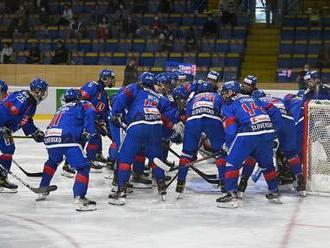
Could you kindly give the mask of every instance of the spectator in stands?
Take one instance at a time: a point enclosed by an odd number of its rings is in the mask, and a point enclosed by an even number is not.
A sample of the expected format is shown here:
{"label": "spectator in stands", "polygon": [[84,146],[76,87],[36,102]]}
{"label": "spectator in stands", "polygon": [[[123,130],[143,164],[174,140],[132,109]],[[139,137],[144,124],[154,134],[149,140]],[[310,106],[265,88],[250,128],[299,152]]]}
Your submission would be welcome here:
{"label": "spectator in stands", "polygon": [[306,89],[306,85],[304,79],[304,77],[309,70],[310,72],[310,66],[307,64],[305,64],[303,70],[300,71],[298,77],[297,76],[296,81],[298,84],[299,90],[304,90]]}
{"label": "spectator in stands", "polygon": [[122,31],[126,37],[128,36],[130,38],[135,38],[138,27],[138,26],[134,19],[129,15],[126,20],[125,19],[122,23]]}
{"label": "spectator in stands", "polygon": [[109,34],[109,32],[110,24],[108,19],[107,16],[104,15],[102,18],[101,22],[99,23],[98,24],[96,35],[96,38],[99,39],[104,39],[108,38]]}
{"label": "spectator in stands", "polygon": [[161,13],[171,13],[172,11],[173,0],[160,0],[159,11]]}
{"label": "spectator in stands", "polygon": [[70,31],[71,29],[70,36],[72,38],[74,38],[81,39],[83,35],[83,29],[81,21],[79,20],[79,16],[75,17],[74,17],[71,22],[69,26],[70,26]]}
{"label": "spectator in stands", "polygon": [[149,29],[152,35],[155,36],[159,35],[161,27],[161,23],[157,14],[155,17],[154,15],[154,19],[152,23],[150,24]]}
{"label": "spectator in stands", "polygon": [[42,25],[47,25],[45,26],[49,25],[49,14],[47,12],[45,7],[41,7],[39,13],[39,20]]}
{"label": "spectator in stands", "polygon": [[221,19],[222,19],[223,24],[230,24],[231,26],[235,26],[237,21],[237,17],[236,14],[238,10],[238,4],[237,0],[221,0],[219,6]]}
{"label": "spectator in stands", "polygon": [[208,37],[217,35],[218,31],[218,27],[217,23],[216,23],[211,15],[209,15],[207,21],[203,24],[203,28],[202,32],[203,36],[204,36]]}
{"label": "spectator in stands", "polygon": [[64,44],[65,43],[61,40],[58,40],[57,43],[57,47],[54,52],[54,55],[51,60],[51,64],[66,64],[68,61],[68,51]]}
{"label": "spectator in stands", "polygon": [[318,66],[320,70],[320,71],[324,68],[330,68],[330,41],[326,42],[324,46],[321,50],[319,54],[318,61]]}
{"label": "spectator in stands", "polygon": [[195,51],[197,48],[195,32],[193,26],[190,26],[190,27],[186,33],[185,36],[185,50],[189,52]]}
{"label": "spectator in stands", "polygon": [[19,19],[23,18],[26,18],[27,16],[27,12],[24,6],[24,5],[21,4],[19,8],[15,13],[15,18]]}
{"label": "spectator in stands", "polygon": [[121,86],[126,86],[130,84],[131,83],[136,82],[138,77],[138,72],[136,66],[136,60],[135,58],[131,58],[125,68],[124,73],[124,78],[123,85]]}
{"label": "spectator in stands", "polygon": [[93,9],[93,12],[91,14],[92,22],[96,24],[100,23],[102,21],[103,15],[102,11],[99,4],[97,3],[96,3]]}
{"label": "spectator in stands", "polygon": [[28,21],[27,19],[22,17],[23,18],[19,18],[18,21],[17,25],[14,31],[13,36],[14,39],[27,38],[29,33],[29,28]]}
{"label": "spectator in stands", "polygon": [[37,47],[36,43],[32,43],[31,47],[29,51],[29,55],[27,59],[27,63],[30,64],[39,64],[40,62],[40,52],[38,46]]}
{"label": "spectator in stands", "polygon": [[169,30],[167,26],[165,24],[162,29],[160,35],[159,34],[160,48],[161,52],[165,51],[170,52],[172,50],[174,43],[174,38],[173,33]]}
{"label": "spectator in stands", "polygon": [[1,52],[0,62],[3,64],[8,64],[13,63],[13,57],[14,53],[13,49],[11,45],[11,43],[7,42],[3,44],[5,45],[4,46]]}
{"label": "spectator in stands", "polygon": [[64,7],[63,14],[62,12],[62,17],[59,19],[58,24],[59,25],[69,25],[73,17],[73,13],[71,7],[67,4],[65,4]]}
{"label": "spectator in stands", "polygon": [[126,18],[127,20],[127,18],[129,14],[127,9],[126,9],[124,4],[122,3],[121,2],[113,15],[112,14],[113,22],[116,24],[122,25],[122,23]]}
{"label": "spectator in stands", "polygon": [[138,13],[145,14],[143,13],[147,12],[147,5],[145,4],[145,0],[135,0],[133,6],[133,11],[134,13]]}

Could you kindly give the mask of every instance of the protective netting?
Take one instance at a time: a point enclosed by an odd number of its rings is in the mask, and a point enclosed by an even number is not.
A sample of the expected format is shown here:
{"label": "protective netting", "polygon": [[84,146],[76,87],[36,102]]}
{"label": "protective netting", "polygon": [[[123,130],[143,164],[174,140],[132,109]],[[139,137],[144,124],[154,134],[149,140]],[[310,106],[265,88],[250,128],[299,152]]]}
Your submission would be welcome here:
{"label": "protective netting", "polygon": [[330,193],[330,101],[326,100],[311,100],[305,107],[305,151],[306,155],[305,164],[305,173],[307,184],[307,191],[311,193]]}

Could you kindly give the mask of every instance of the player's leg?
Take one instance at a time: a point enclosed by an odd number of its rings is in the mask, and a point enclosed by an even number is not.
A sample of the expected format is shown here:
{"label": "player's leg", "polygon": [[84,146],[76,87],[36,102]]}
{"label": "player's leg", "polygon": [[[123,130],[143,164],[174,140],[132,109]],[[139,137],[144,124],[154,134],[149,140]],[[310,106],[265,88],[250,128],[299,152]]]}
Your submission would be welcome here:
{"label": "player's leg", "polygon": [[[0,140],[0,163],[6,170],[10,171],[12,162],[12,157],[15,151],[15,146],[14,142],[12,138],[3,138],[1,139]],[[16,184],[12,183],[8,180],[8,176],[6,171],[0,169],[0,193],[17,193],[17,189],[18,187]]]}
{"label": "player's leg", "polygon": [[109,195],[109,203],[113,205],[124,205],[126,202],[126,187],[131,175],[131,165],[133,162],[135,156],[141,146],[141,133],[143,132],[143,128],[139,127],[142,125],[134,125],[129,128],[125,137],[119,149],[117,164],[117,180],[118,188],[116,193]]}
{"label": "player's leg", "polygon": [[144,176],[145,162],[145,152],[143,147],[142,146],[139,152],[135,155],[133,163],[133,168],[132,177],[131,181],[135,189],[136,188],[142,188],[140,189],[147,188],[152,188],[152,180]]}
{"label": "player's leg", "polygon": [[73,188],[73,194],[75,201],[75,207],[77,211],[89,211],[96,210],[96,202],[88,199],[86,197],[87,192],[88,188],[89,179],[90,163],[87,158],[84,152],[80,146],[72,147],[65,148],[65,156],[67,157],[68,161],[72,167],[77,171]]}
{"label": "player's leg", "polygon": [[222,149],[225,140],[225,136],[224,131],[222,127],[222,123],[220,121],[212,119],[207,119],[209,120],[206,120],[203,132],[206,134],[210,142],[210,147],[209,151],[213,153],[218,154],[216,157],[216,161],[215,161],[218,172],[219,178],[219,185],[221,188],[222,193],[226,193],[225,186],[225,174],[226,166],[225,153]]}
{"label": "player's leg", "polygon": [[252,157],[248,157],[243,163],[243,167],[240,180],[238,187],[238,194],[240,198],[242,198],[244,193],[246,190],[248,183],[248,181],[254,170],[256,163],[255,159]]}
{"label": "player's leg", "polygon": [[191,120],[186,123],[184,132],[183,143],[182,153],[180,158],[179,165],[178,177],[176,186],[177,198],[180,198],[184,190],[185,186],[186,179],[188,171],[189,168],[185,165],[191,162],[195,159],[201,134],[201,120],[199,119],[194,119],[196,120]]}
{"label": "player's leg", "polygon": [[273,134],[264,134],[262,135],[258,135],[258,140],[257,138],[258,146],[256,147],[255,156],[257,162],[258,162],[259,166],[262,170],[265,180],[268,186],[269,193],[265,195],[267,199],[274,203],[282,203],[279,199],[280,193],[279,194],[278,180],[276,171],[273,160]]}
{"label": "player's leg", "polygon": [[88,159],[91,163],[91,167],[93,170],[93,172],[100,173],[102,168],[102,167],[99,163],[100,153],[102,156],[102,139],[100,134],[96,134],[98,135],[94,135],[89,141],[86,148],[87,153],[87,157]]}
{"label": "player's leg", "polygon": [[256,145],[254,140],[249,136],[240,136],[235,138],[232,145],[226,160],[225,183],[225,187],[228,193],[224,196],[219,197],[216,201],[217,203],[217,207],[230,208],[234,208],[238,207],[237,194],[239,171],[241,167],[243,162],[250,154],[254,150]]}
{"label": "player's leg", "polygon": [[[60,162],[63,160],[63,154],[64,148],[49,148],[47,149],[48,155],[48,160],[45,162],[43,170],[42,179],[41,179],[39,187],[45,187],[49,186],[52,179]],[[46,198],[49,193],[41,193],[43,194],[39,194],[38,198],[36,200],[38,201],[46,199]]]}
{"label": "player's leg", "polygon": [[161,159],[162,155],[162,126],[160,125],[152,125],[151,127],[150,125],[147,135],[148,137],[144,145],[145,147],[146,155],[148,158],[150,162],[150,166],[152,170],[152,173],[156,181],[157,185],[158,191],[162,199],[165,200],[166,190],[165,178],[165,174],[164,170],[157,166],[153,161],[154,158],[158,158]]}

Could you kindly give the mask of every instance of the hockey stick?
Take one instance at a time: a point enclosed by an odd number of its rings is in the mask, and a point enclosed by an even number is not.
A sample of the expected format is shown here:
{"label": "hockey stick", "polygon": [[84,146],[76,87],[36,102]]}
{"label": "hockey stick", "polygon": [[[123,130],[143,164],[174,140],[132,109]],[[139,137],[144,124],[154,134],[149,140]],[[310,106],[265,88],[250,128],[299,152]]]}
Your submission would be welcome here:
{"label": "hockey stick", "polygon": [[7,173],[12,175],[15,179],[25,186],[33,192],[37,194],[42,193],[49,193],[49,192],[57,190],[57,186],[55,185],[51,185],[46,187],[42,187],[36,188],[31,186],[27,183],[23,181],[23,180],[12,172],[8,170],[1,165],[0,164],[0,169],[1,169]]}
{"label": "hockey stick", "polygon": [[[198,160],[194,161],[185,165],[186,166],[188,166],[206,181],[209,183],[214,184],[219,184],[219,180],[217,179],[208,177],[208,176],[196,168],[191,165]],[[155,158],[154,161],[155,164],[159,167],[165,170],[165,172],[167,168],[167,171],[173,171],[178,169],[178,167],[171,167],[166,164],[161,160],[159,158]]]}
{"label": "hockey stick", "polygon": [[166,189],[173,183],[178,176],[178,173],[176,173],[176,174],[170,181],[166,186]]}
{"label": "hockey stick", "polygon": [[[194,171],[199,175],[204,178],[212,179],[216,179],[217,177],[217,175],[215,174],[206,174],[204,173],[198,169],[192,166],[191,166]],[[166,145],[165,147],[174,155],[179,158],[180,158],[180,155],[176,152],[170,147],[169,146],[163,143],[163,145]],[[167,165],[170,167],[175,168],[173,163],[173,166],[171,166]],[[166,162],[165,164],[167,164]]]}
{"label": "hockey stick", "polygon": [[17,162],[18,161],[12,160],[15,165],[28,177],[42,177],[43,173],[44,172],[34,172],[36,173],[29,172],[23,169]]}

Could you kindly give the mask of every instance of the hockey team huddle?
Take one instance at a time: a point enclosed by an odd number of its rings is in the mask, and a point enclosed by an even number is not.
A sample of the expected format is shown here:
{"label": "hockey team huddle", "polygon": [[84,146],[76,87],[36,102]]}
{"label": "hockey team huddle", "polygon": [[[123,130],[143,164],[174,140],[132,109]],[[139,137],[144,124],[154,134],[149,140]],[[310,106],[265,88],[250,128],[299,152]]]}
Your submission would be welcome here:
{"label": "hockey team huddle", "polygon": [[[38,104],[48,96],[48,83],[39,78],[33,79],[28,90],[14,91],[7,95],[8,85],[0,79],[0,193],[16,193],[18,186],[8,180],[15,149],[13,133],[22,128],[25,135],[45,144],[48,154],[48,159],[45,163],[40,184],[40,192],[36,200],[45,200],[49,195],[48,187],[58,166],[65,160],[63,168],[69,176],[75,177],[73,192],[76,211],[87,211],[96,210],[96,202],[86,198],[90,169],[99,170],[104,167],[113,174],[113,185],[117,187],[109,193],[109,203],[113,205],[125,205],[127,196],[135,185],[143,185],[147,188],[152,186],[154,180],[160,196],[164,201],[168,186],[176,179],[176,187],[177,199],[183,198],[188,169],[193,170],[209,183],[216,183],[222,192],[216,202],[218,207],[236,208],[242,199],[251,175],[258,177],[262,174],[268,186],[266,197],[272,203],[281,204],[279,185],[294,181],[295,189],[300,196],[306,196],[306,188],[302,167],[303,127],[304,103],[311,99],[330,99],[330,89],[321,82],[318,72],[314,71],[307,72],[304,78],[308,90],[294,94],[289,94],[282,98],[273,97],[257,89],[257,78],[250,75],[244,78],[240,84],[235,81],[222,82],[220,74],[211,70],[205,79],[189,82],[185,73],[179,71],[156,74],[145,72],[140,75],[138,81],[119,89],[117,93],[108,96],[105,88],[115,86],[115,72],[104,68],[100,73],[98,81],[90,81],[78,89],[67,89],[62,98],[63,104],[55,114],[44,132],[34,125],[33,118]],[[193,166],[199,162],[214,159],[218,175],[209,175]],[[102,155],[102,136],[111,140],[107,158]],[[174,143],[183,145],[181,154],[177,154],[170,146]],[[168,162],[169,152],[178,157],[179,165]],[[177,174],[172,179],[164,172],[178,170]],[[204,158],[197,158],[199,153]]]}

